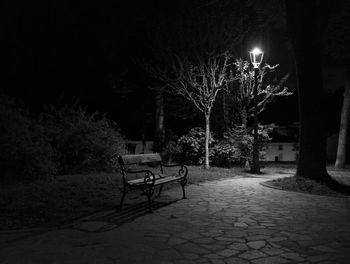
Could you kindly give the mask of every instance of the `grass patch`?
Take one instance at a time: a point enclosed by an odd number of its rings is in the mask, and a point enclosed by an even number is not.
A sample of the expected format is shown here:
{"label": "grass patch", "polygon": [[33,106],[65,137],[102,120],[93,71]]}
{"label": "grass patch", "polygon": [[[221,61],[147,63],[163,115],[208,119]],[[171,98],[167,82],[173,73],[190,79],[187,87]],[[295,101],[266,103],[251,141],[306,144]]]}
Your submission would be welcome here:
{"label": "grass patch", "polygon": [[294,177],[289,177],[274,179],[276,180],[267,181],[266,184],[279,189],[297,192],[307,193],[311,194],[320,195],[340,197],[344,197],[345,193],[338,191],[332,189],[328,186],[311,179],[309,179],[298,177],[292,176]]}
{"label": "grass patch", "polygon": [[[19,183],[7,185],[0,185],[0,230],[6,230],[39,227],[52,227],[61,225],[71,223],[75,220],[99,211],[114,209],[119,205],[121,194],[122,180],[120,174],[96,173],[94,174],[62,175],[48,181],[32,183]],[[263,164],[262,175],[255,175],[245,172],[243,168],[222,168],[212,167],[207,170],[202,167],[196,166],[188,166],[189,172],[188,179],[190,184],[196,184],[207,181],[219,180],[237,177],[263,177],[273,175],[292,175],[295,171],[295,165],[291,164]],[[316,184],[310,180],[300,181],[296,181],[291,178],[284,178],[271,182],[278,187],[287,190],[291,190],[324,195],[337,195],[331,190],[327,190],[325,186],[321,186]],[[138,203],[142,201],[146,201],[146,197],[140,195],[136,192],[131,192],[127,195],[126,202],[131,203]],[[163,194],[166,194],[166,189],[174,187],[179,188],[178,183],[167,184]],[[177,168],[167,168],[165,173],[176,173]],[[342,174],[338,176],[344,178]]]}
{"label": "grass patch", "polygon": [[0,221],[0,229],[11,229],[37,227],[46,227],[59,225],[68,223],[75,219],[83,216],[87,214],[115,206],[119,195],[115,185],[111,182],[115,176],[107,174],[91,174],[87,175],[68,175],[60,176],[50,181],[25,184],[21,183],[4,186],[1,187],[0,204],[1,208]]}
{"label": "grass patch", "polygon": [[[97,173],[93,174],[67,175],[58,176],[50,181],[31,183],[19,183],[0,186],[0,205],[1,209],[0,218],[0,230],[7,230],[24,228],[43,227],[51,227],[69,223],[84,216],[100,211],[116,208],[120,202],[122,182],[120,174]],[[222,168],[211,168],[208,170],[195,166],[188,166],[189,172],[188,180],[190,184],[211,180],[218,180],[226,178],[231,178],[238,175],[244,175],[241,168],[226,169]],[[130,192],[127,196],[127,201],[137,202],[146,200],[144,196],[140,196],[137,192]],[[177,172],[176,168],[168,168],[167,173]],[[166,187],[178,186],[177,182]]]}

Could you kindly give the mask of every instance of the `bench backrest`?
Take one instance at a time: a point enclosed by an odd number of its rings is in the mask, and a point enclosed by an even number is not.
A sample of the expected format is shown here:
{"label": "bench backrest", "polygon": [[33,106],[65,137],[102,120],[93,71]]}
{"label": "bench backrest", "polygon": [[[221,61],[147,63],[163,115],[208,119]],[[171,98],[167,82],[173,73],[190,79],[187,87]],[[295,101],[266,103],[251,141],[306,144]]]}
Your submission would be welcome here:
{"label": "bench backrest", "polygon": [[121,165],[143,164],[152,163],[158,163],[162,161],[161,157],[159,153],[152,153],[148,154],[139,154],[125,155],[119,156],[119,161]]}

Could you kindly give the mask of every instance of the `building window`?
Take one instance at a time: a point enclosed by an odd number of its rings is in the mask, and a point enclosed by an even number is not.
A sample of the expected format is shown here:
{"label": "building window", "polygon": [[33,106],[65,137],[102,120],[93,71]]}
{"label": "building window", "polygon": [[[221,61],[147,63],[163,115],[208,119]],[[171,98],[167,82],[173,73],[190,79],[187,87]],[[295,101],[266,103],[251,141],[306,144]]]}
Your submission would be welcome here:
{"label": "building window", "polygon": [[283,145],[279,145],[278,148],[279,150],[283,150]]}

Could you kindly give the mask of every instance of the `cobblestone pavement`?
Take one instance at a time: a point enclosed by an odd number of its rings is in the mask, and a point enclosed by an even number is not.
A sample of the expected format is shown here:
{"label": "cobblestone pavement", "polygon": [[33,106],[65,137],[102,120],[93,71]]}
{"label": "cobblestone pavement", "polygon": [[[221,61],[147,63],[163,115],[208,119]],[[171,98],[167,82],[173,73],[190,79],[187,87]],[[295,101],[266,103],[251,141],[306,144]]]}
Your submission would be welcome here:
{"label": "cobblestone pavement", "polygon": [[[294,263],[350,263],[350,199],[320,196],[282,191],[265,187],[258,183],[268,180],[260,177],[236,178],[191,185],[187,187],[188,198],[158,209],[152,214],[146,214],[131,222],[115,228],[112,220],[86,221],[68,228],[53,230],[9,243],[0,249],[0,263],[75,263],[162,263],[166,264],[175,263],[183,264],[187,263],[240,264],[251,263],[255,264]],[[164,193],[170,199],[175,199],[181,196],[181,188],[174,188]]]}

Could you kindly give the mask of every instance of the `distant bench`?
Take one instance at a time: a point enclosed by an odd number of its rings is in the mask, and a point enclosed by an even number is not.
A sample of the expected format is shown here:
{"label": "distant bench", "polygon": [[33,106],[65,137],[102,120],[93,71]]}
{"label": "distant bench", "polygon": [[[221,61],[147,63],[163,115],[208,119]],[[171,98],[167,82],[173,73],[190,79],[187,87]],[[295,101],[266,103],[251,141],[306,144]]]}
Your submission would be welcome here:
{"label": "distant bench", "polygon": [[[156,197],[160,196],[164,184],[178,181],[182,188],[184,200],[186,198],[185,191],[185,186],[187,182],[187,178],[188,170],[186,166],[181,164],[164,164],[161,157],[158,153],[152,153],[150,154],[146,154],[124,155],[117,157],[120,165],[123,182],[123,186],[122,197],[120,203],[120,208],[122,208],[125,197],[128,192],[132,190],[142,190],[147,195],[149,208],[151,210],[152,197],[154,193],[155,188],[159,186],[159,191]],[[179,167],[177,174],[171,175],[165,174],[163,168],[165,167]],[[141,165],[150,165],[145,169],[134,169],[131,167],[139,166]],[[133,179],[130,179],[129,174],[133,174]]]}

